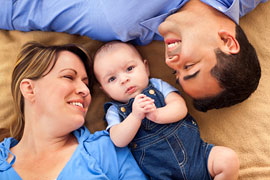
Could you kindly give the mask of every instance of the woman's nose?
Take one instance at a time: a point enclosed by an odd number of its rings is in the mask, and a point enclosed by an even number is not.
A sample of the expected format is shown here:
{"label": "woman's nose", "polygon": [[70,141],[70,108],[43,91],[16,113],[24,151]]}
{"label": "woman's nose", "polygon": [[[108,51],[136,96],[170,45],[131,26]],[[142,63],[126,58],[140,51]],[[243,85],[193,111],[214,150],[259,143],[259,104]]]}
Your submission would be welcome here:
{"label": "woman's nose", "polygon": [[82,96],[83,97],[85,97],[89,95],[90,93],[90,91],[88,87],[85,83],[81,82],[83,83],[79,83],[79,84],[76,91],[77,93],[78,94]]}

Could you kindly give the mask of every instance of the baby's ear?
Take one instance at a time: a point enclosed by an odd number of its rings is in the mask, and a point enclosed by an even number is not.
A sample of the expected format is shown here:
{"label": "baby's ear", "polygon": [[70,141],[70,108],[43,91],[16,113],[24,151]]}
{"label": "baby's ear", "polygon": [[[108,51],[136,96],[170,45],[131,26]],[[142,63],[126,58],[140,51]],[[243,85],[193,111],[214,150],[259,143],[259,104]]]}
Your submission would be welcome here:
{"label": "baby's ear", "polygon": [[219,31],[218,34],[223,43],[222,42],[222,46],[220,48],[222,51],[228,54],[235,54],[239,53],[240,49],[240,46],[236,38],[231,34],[227,31],[222,29],[222,30]]}
{"label": "baby's ear", "polygon": [[35,101],[34,100],[35,95],[34,90],[34,85],[33,80],[29,79],[23,79],[20,84],[20,90],[24,98],[25,99],[31,102]]}
{"label": "baby's ear", "polygon": [[148,60],[144,59],[143,61],[147,72],[148,76],[150,76],[150,72],[149,67]]}

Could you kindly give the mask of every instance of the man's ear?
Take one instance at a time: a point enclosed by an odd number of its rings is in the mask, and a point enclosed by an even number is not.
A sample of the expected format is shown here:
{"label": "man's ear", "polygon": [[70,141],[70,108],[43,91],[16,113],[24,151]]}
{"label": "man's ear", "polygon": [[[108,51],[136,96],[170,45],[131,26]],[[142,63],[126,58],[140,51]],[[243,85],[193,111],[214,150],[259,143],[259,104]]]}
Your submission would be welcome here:
{"label": "man's ear", "polygon": [[150,72],[148,62],[145,58],[143,61],[147,72],[148,76],[150,76]]}
{"label": "man's ear", "polygon": [[235,54],[239,53],[240,49],[240,46],[236,38],[231,34],[228,31],[224,30],[220,30],[218,33],[219,36],[223,43],[223,44],[220,48],[222,51],[228,54]]}
{"label": "man's ear", "polygon": [[34,90],[34,85],[33,80],[29,79],[23,79],[20,84],[20,89],[22,94],[24,98],[25,99],[31,102],[35,101],[34,100],[35,95]]}

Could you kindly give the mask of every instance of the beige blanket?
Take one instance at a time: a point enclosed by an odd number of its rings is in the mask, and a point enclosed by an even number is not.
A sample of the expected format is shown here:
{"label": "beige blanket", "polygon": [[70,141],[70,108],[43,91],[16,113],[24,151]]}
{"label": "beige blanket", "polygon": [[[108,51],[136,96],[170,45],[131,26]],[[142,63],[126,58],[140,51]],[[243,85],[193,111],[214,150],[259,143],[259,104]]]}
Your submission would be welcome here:
{"label": "beige blanket", "polygon": [[[255,180],[270,179],[270,97],[270,70],[270,2],[258,6],[253,12],[247,15],[240,20],[240,24],[247,34],[249,39],[256,48],[262,68],[262,77],[258,89],[249,99],[242,103],[229,108],[217,110],[212,110],[206,113],[202,113],[197,111],[192,107],[190,99],[184,96],[188,103],[189,111],[197,120],[201,131],[201,135],[204,140],[217,145],[227,146],[235,150],[239,156],[240,160],[240,180]],[[83,45],[91,54],[103,43],[84,37],[52,32],[30,32],[26,33],[15,31],[6,31],[0,30],[0,123],[0,127],[8,127],[9,123],[14,117],[10,87],[11,71],[21,46],[28,41],[37,41],[42,43],[51,44],[76,43]],[[149,60],[152,77],[156,77],[161,78],[180,88],[175,82],[175,78],[172,74],[173,71],[168,68],[164,62],[164,48],[162,42],[154,42],[149,45],[142,47],[138,47],[143,56]],[[91,132],[104,129],[105,125],[103,118],[103,104],[106,98],[96,85],[92,94],[93,99],[86,120],[86,124]]]}

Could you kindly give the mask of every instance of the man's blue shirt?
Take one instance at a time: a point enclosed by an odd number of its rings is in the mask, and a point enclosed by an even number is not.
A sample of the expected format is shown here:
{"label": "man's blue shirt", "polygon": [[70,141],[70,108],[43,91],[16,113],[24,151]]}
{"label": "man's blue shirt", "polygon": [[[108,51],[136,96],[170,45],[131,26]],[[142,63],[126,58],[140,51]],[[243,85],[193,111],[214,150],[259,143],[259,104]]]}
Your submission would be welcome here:
{"label": "man's blue shirt", "polygon": [[[93,39],[103,41],[120,40],[125,42],[133,40],[138,44],[147,44],[154,40],[163,40],[158,31],[159,24],[164,21],[166,17],[175,12],[185,5],[189,0],[150,0],[152,1],[142,0],[129,1],[123,0],[77,0],[73,1],[61,0],[1,0],[0,17],[0,29],[27,31],[36,30],[49,31],[64,32],[72,34],[78,34],[87,36]],[[215,8],[229,17],[237,23],[239,22],[239,18],[255,8],[258,4],[268,0],[200,0],[203,2]]]}

